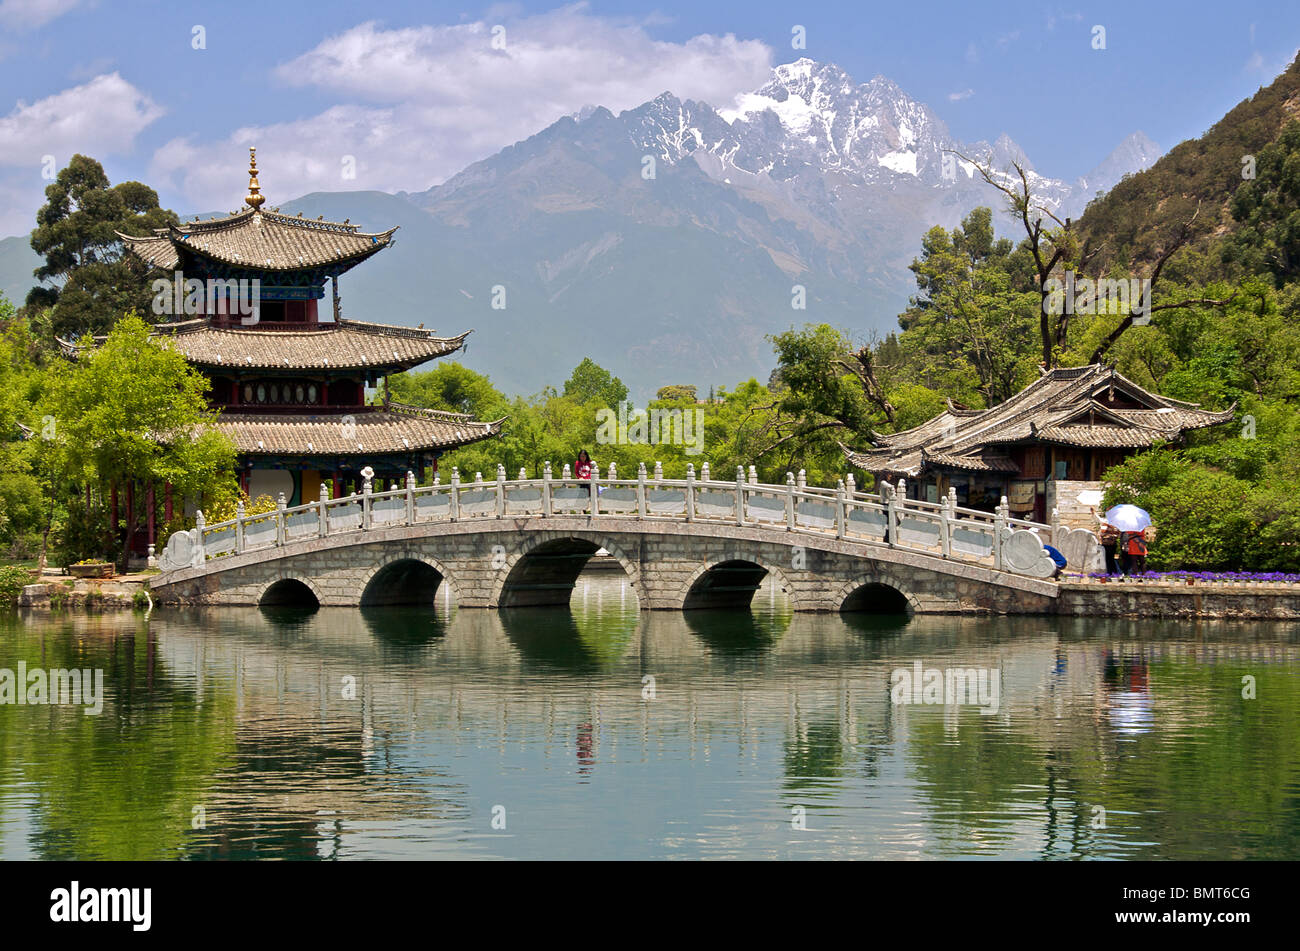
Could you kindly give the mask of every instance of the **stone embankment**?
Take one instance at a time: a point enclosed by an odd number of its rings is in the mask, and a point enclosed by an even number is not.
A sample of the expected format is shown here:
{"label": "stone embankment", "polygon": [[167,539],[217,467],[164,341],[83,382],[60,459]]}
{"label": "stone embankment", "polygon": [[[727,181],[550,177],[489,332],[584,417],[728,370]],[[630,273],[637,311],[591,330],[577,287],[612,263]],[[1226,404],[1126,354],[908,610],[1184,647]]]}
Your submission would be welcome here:
{"label": "stone embankment", "polygon": [[1056,613],[1073,616],[1223,619],[1300,620],[1300,585],[1275,582],[1253,583],[1246,581],[1221,582],[1167,583],[1144,581],[1091,581],[1061,582]]}
{"label": "stone embankment", "polygon": [[44,581],[26,585],[18,597],[18,607],[38,611],[61,610],[96,611],[130,609],[134,607],[148,607],[147,575],[129,576],[104,580],[96,579],[72,579],[47,574]]}

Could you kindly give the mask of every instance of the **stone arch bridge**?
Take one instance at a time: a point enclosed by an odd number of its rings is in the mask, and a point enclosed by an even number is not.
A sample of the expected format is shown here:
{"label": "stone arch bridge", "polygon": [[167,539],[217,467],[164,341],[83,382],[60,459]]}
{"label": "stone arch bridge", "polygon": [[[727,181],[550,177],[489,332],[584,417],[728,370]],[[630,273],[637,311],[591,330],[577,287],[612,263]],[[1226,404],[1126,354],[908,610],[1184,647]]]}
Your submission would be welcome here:
{"label": "stone arch bridge", "polygon": [[698,477],[692,465],[682,481],[639,470],[635,479],[620,479],[612,466],[608,479],[580,480],[545,469],[540,479],[507,479],[499,466],[496,479],[416,486],[411,475],[403,488],[354,495],[286,509],[282,497],[276,510],[207,526],[199,513],[197,528],[172,535],[149,587],[159,603],[235,604],[314,603],[328,607],[428,603],[448,592],[460,606],[488,608],[566,604],[583,565],[601,548],[619,563],[643,610],[747,606],[765,577],[773,576],[797,611],[869,610],[930,613],[1052,613],[1058,592],[1045,542],[1087,558],[1086,541],[1061,527],[1010,519],[1004,503],[995,514],[960,508],[952,496],[937,504],[907,499],[905,484],[882,484],[879,493],[858,493],[851,478],[834,489],[812,487],[790,474],[785,485],[762,484],[739,468],[734,481],[715,481],[705,463]]}

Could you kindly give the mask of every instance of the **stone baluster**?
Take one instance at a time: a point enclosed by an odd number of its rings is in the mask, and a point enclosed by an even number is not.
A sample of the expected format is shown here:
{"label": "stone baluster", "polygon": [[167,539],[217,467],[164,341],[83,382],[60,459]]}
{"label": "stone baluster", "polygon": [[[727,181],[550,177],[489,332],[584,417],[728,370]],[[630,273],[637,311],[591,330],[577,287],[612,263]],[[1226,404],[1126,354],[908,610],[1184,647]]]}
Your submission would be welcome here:
{"label": "stone baluster", "polygon": [[542,513],[543,517],[549,517],[552,513],[552,470],[550,460],[544,462],[542,478]]}
{"label": "stone baluster", "polygon": [[700,481],[706,483],[711,481],[710,463],[707,460],[702,463],[700,474]]}
{"label": "stone baluster", "polygon": [[194,549],[191,563],[191,567],[200,568],[204,566],[206,561],[204,533],[206,525],[205,518],[201,510],[197,510],[195,518],[194,541]]}
{"label": "stone baluster", "polygon": [[408,470],[406,474],[405,485],[405,516],[407,526],[415,524],[415,496],[416,478],[413,471]]}
{"label": "stone baluster", "polygon": [[654,481],[659,484],[663,479],[663,473],[662,464],[660,461],[656,461],[654,465]]}
{"label": "stone baluster", "polygon": [[244,503],[242,499],[237,502],[236,509],[236,521],[235,525],[236,539],[236,553],[242,553],[245,549],[245,531],[244,520],[246,508]]}
{"label": "stone baluster", "polygon": [[562,481],[567,482],[572,480],[571,468],[569,463],[565,463],[562,472]]}
{"label": "stone baluster", "polygon": [[645,518],[647,514],[646,482],[647,474],[645,462],[638,463],[637,484],[637,512],[639,518]]}
{"label": "stone baluster", "polygon": [[329,531],[327,506],[330,496],[330,488],[327,482],[321,481],[318,498],[318,537],[326,537]]}
{"label": "stone baluster", "polygon": [[1007,530],[1008,504],[1006,496],[1002,496],[1000,502],[995,511],[994,536],[994,567],[998,570],[1003,570],[1003,537]]}
{"label": "stone baluster", "polygon": [[496,518],[503,518],[505,513],[505,491],[506,471],[504,465],[499,463],[497,467],[496,488]]}
{"label": "stone baluster", "polygon": [[806,473],[804,469],[800,469],[797,475],[796,488],[801,492],[805,491],[806,487]]}
{"label": "stone baluster", "polygon": [[786,477],[786,513],[787,531],[793,531],[796,526],[796,501],[795,496],[796,486],[796,482],[794,473],[788,471]]}
{"label": "stone baluster", "polygon": [[276,535],[275,544],[278,548],[284,546],[286,542],[286,531],[285,518],[286,500],[284,492],[279,492],[276,504]]}
{"label": "stone baluster", "polygon": [[1060,549],[1061,529],[1061,521],[1059,508],[1053,507],[1050,517],[1051,531],[1051,539],[1050,544],[1059,549]]}
{"label": "stone baluster", "polygon": [[846,494],[851,501],[855,498],[857,488],[856,485],[856,480],[851,472],[845,476]]}
{"label": "stone baluster", "polygon": [[901,490],[905,483],[900,478],[897,487],[882,484],[882,491],[886,506],[887,522],[887,541],[890,547],[898,547],[898,529],[901,519],[900,501]]}
{"label": "stone baluster", "polygon": [[371,497],[373,488],[371,479],[363,477],[362,494],[362,518],[361,527],[363,531],[371,529],[371,506],[372,502]]}
{"label": "stone baluster", "polygon": [[836,532],[836,538],[842,538],[845,536],[846,494],[846,489],[844,480],[838,479],[835,494],[836,501],[835,506]]}
{"label": "stone baluster", "polygon": [[758,479],[756,466],[751,464],[748,468],[748,480],[750,484],[758,485]]}
{"label": "stone baluster", "polygon": [[520,482],[527,481],[527,472],[526,467],[521,466],[519,472],[518,478]]}
{"label": "stone baluster", "polygon": [[460,479],[458,467],[453,467],[452,475],[450,481],[449,510],[450,521],[458,521],[460,517],[459,489],[460,487]]}
{"label": "stone baluster", "polygon": [[695,520],[695,494],[696,476],[693,463],[688,463],[686,477],[686,518],[688,522]]}
{"label": "stone baluster", "polygon": [[941,497],[939,517],[941,555],[945,558],[951,558],[951,523],[954,516],[952,499],[948,494]]}
{"label": "stone baluster", "polygon": [[742,526],[745,524],[745,471],[743,466],[738,465],[736,471],[735,505],[736,523]]}

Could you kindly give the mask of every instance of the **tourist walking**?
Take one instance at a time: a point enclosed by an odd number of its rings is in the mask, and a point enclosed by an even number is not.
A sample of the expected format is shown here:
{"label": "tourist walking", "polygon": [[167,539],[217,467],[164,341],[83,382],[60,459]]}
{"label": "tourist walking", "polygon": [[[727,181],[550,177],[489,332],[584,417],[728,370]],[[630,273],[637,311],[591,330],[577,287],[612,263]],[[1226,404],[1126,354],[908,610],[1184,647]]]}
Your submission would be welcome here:
{"label": "tourist walking", "polygon": [[1146,558],[1148,553],[1147,530],[1143,530],[1139,532],[1129,533],[1125,547],[1125,553],[1127,561],[1126,574],[1144,573],[1146,569]]}
{"label": "tourist walking", "polygon": [[1097,536],[1105,557],[1105,571],[1108,576],[1119,574],[1119,567],[1117,563],[1116,552],[1119,544],[1120,532],[1108,523],[1102,520],[1097,531]]}

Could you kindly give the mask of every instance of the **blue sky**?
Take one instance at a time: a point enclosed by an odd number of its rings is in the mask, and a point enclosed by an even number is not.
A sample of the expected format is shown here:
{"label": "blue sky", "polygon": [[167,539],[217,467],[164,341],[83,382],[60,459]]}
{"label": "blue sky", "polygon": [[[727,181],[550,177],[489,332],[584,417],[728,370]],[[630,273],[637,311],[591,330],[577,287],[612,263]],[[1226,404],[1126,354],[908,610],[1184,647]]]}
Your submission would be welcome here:
{"label": "blue sky", "polygon": [[[41,199],[47,155],[60,167],[75,150],[103,160],[111,179],[136,178],[158,187],[165,204],[183,211],[233,209],[242,197],[246,145],[256,144],[272,204],[314,189],[423,189],[590,102],[626,109],[666,89],[724,108],[735,95],[759,85],[770,66],[805,56],[838,64],[862,83],[881,73],[931,108],[966,142],[1010,134],[1042,173],[1069,180],[1089,170],[1128,134],[1140,128],[1164,149],[1198,134],[1286,67],[1300,43],[1300,4],[1276,2],[1108,3],[888,3],[662,2],[520,3],[472,6],[432,2],[147,2],[140,0],[0,0],[0,235],[27,231]],[[806,28],[807,49],[792,49],[792,27]],[[490,48],[496,25],[505,27],[505,51]],[[1092,48],[1095,26],[1105,27],[1105,50]]]}

